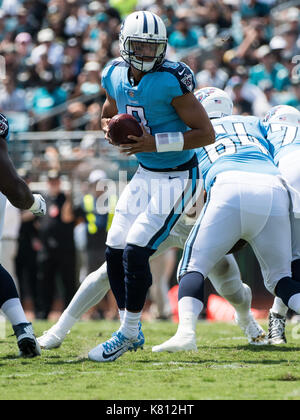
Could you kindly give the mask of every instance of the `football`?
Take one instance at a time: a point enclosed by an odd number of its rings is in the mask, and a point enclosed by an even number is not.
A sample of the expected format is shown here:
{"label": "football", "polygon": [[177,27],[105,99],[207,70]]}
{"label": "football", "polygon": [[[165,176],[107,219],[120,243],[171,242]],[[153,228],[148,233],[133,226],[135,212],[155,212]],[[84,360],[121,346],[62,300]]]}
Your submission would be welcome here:
{"label": "football", "polygon": [[138,137],[142,136],[143,132],[141,127],[136,119],[132,115],[126,114],[117,114],[109,121],[108,128],[108,135],[112,142],[117,145],[124,144],[135,143],[134,141],[127,138],[128,135],[133,135]]}

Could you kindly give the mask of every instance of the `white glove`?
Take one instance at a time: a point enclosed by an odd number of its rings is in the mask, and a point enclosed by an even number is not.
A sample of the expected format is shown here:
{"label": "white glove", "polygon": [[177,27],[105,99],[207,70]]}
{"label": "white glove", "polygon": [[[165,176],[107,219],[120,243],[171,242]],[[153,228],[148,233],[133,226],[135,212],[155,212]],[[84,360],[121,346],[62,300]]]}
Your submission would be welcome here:
{"label": "white glove", "polygon": [[33,204],[29,210],[30,211],[35,215],[38,216],[43,216],[45,215],[47,210],[46,207],[46,203],[43,197],[39,194],[33,194],[34,199],[34,203]]}

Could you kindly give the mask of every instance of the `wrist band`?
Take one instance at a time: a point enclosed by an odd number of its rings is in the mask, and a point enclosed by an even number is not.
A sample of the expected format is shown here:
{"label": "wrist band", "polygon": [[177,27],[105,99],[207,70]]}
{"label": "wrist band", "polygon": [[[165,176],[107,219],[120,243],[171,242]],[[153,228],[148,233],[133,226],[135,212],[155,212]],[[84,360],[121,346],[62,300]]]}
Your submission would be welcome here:
{"label": "wrist band", "polygon": [[184,146],[184,137],[182,132],[171,132],[169,133],[159,133],[155,134],[155,139],[157,152],[162,153],[160,152],[182,151]]}

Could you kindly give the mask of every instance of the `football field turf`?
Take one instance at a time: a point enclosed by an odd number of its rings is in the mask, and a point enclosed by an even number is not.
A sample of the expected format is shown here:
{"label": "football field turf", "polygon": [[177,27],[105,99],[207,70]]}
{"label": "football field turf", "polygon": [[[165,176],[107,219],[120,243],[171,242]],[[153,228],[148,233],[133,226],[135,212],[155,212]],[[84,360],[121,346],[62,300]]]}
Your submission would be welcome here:
{"label": "football field turf", "polygon": [[[239,328],[232,324],[198,322],[198,353],[192,352],[171,354],[167,353],[151,353],[151,347],[169,338],[176,330],[176,325],[169,322],[144,323],[143,328],[146,338],[144,350],[125,354],[115,362],[102,364],[93,363],[87,359],[87,352],[99,343],[107,339],[118,326],[117,322],[93,321],[77,323],[59,350],[44,351],[41,357],[33,359],[18,359],[15,337],[8,337],[0,340],[0,400],[29,400],[78,399],[91,400],[191,400],[214,399],[300,399],[300,328],[288,324],[287,333],[288,345],[277,347],[273,346],[249,347]],[[34,327],[38,336],[52,324],[44,322],[35,322]],[[7,333],[12,333],[8,326]]]}

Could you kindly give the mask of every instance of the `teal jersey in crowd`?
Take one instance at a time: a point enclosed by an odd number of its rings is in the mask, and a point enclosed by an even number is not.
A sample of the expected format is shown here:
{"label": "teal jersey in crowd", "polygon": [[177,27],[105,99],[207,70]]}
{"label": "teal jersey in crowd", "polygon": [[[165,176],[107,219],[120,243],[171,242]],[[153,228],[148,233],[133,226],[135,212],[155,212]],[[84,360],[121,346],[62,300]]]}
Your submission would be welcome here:
{"label": "teal jersey in crowd", "polygon": [[270,81],[275,90],[282,91],[287,88],[290,84],[290,80],[288,71],[281,63],[276,63],[273,67],[272,71],[269,73],[261,63],[251,68],[249,75],[250,77],[250,82],[258,86],[264,81]]}
{"label": "teal jersey in crowd", "polygon": [[279,161],[282,157],[295,151],[296,150],[300,150],[300,129],[299,125],[294,124],[290,123],[286,123],[283,121],[279,123],[264,123],[267,133],[267,139],[271,144],[273,148],[272,152],[275,164],[278,165]]}
{"label": "teal jersey in crowd", "polygon": [[[194,74],[188,66],[180,62],[173,62],[165,60],[161,66],[155,71],[146,73],[138,84],[134,86],[130,83],[129,76],[129,65],[123,59],[119,58],[109,63],[102,72],[102,85],[107,92],[116,102],[119,113],[127,113],[133,115],[138,121],[144,125],[147,131],[153,135],[157,133],[172,132],[186,132],[189,128],[179,117],[171,103],[174,98],[193,91],[195,87],[195,83]],[[139,162],[146,167],[152,169],[160,169],[175,168],[191,160],[195,152],[191,150],[184,150],[186,151],[157,153],[158,152],[138,153],[136,156]]]}
{"label": "teal jersey in crowd", "polygon": [[215,130],[216,136],[215,144],[198,149],[197,154],[205,184],[205,189],[209,191],[217,175],[222,172],[229,171],[237,171],[262,173],[278,175],[279,171],[276,167],[272,158],[271,150],[271,146],[266,137],[266,132],[264,127],[258,118],[247,116],[230,116],[211,120]]}

